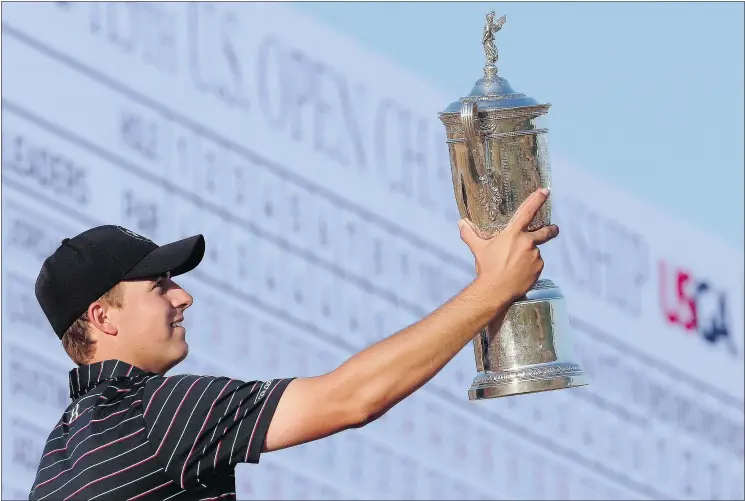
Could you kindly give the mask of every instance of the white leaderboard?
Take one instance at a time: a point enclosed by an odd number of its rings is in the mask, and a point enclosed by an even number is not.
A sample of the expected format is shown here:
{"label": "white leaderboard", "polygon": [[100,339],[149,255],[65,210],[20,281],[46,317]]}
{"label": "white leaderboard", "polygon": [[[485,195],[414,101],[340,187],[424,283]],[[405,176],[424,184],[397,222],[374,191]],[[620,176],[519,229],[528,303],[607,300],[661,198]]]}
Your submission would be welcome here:
{"label": "white leaderboard", "polygon": [[[454,294],[472,278],[472,260],[458,239],[447,152],[436,112],[452,100],[413,75],[288,8],[273,4],[79,3],[3,4],[2,215],[3,499],[26,499],[47,434],[69,401],[66,373],[71,366],[33,297],[33,284],[42,260],[65,238],[96,224],[121,224],[162,243],[199,232],[208,238],[204,264],[179,282],[197,298],[187,317],[191,355],[179,370],[252,379],[314,375],[333,369],[353,353],[419,319]],[[742,258],[739,254],[675,224],[568,166],[554,165],[555,206],[563,237],[547,249],[548,271],[568,295],[577,359],[591,375],[591,387],[473,404],[465,394],[476,369],[470,345],[430,383],[371,426],[263,457],[260,465],[237,468],[238,499],[743,499]],[[661,228],[696,239],[692,245],[651,229]],[[709,296],[687,296],[705,282]],[[736,270],[720,268],[723,261],[738,262]]]}

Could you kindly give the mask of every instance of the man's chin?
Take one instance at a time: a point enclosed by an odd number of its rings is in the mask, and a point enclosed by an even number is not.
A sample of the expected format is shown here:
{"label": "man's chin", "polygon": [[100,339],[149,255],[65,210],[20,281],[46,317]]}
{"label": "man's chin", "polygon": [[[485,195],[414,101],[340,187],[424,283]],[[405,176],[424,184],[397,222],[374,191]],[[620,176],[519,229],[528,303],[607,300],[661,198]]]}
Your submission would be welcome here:
{"label": "man's chin", "polygon": [[182,341],[181,349],[177,356],[173,357],[167,367],[163,374],[165,374],[187,358],[189,351],[189,346],[186,341]]}
{"label": "man's chin", "polygon": [[181,344],[182,344],[182,348],[180,357],[178,358],[176,363],[180,363],[181,362],[185,359],[187,358],[189,351],[189,347],[188,343],[184,340]]}

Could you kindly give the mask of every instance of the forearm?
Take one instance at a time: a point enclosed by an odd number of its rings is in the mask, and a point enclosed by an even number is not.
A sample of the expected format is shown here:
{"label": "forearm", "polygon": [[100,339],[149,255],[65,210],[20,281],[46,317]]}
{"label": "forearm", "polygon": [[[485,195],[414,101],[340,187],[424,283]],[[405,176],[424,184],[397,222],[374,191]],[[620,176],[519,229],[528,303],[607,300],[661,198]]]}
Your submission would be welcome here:
{"label": "forearm", "polygon": [[377,418],[401,400],[412,393],[432,378],[491,321],[500,321],[512,301],[506,294],[495,291],[496,287],[476,280],[448,302],[420,321],[356,354],[337,369],[349,387],[355,399],[365,410],[368,420]]}

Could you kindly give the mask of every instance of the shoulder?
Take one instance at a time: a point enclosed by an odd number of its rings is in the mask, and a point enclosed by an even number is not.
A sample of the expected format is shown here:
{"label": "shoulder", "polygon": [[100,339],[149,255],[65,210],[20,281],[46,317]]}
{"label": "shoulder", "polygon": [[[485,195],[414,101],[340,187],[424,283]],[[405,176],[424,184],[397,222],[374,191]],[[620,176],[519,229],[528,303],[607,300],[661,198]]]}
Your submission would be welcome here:
{"label": "shoulder", "polygon": [[153,375],[143,379],[145,393],[149,396],[166,391],[179,393],[192,392],[198,389],[213,391],[223,389],[246,389],[251,392],[263,392],[270,389],[283,379],[259,380],[241,379],[233,377],[183,373],[165,376]]}
{"label": "shoulder", "polygon": [[148,379],[145,383],[142,397],[146,418],[162,409],[168,408],[168,413],[177,413],[184,407],[197,407],[211,406],[215,404],[226,404],[225,400],[230,400],[233,405],[245,402],[254,405],[260,404],[272,397],[279,396],[292,378],[265,380],[245,380],[222,376],[187,374],[179,374],[167,376],[156,376]]}
{"label": "shoulder", "polygon": [[259,381],[246,381],[225,376],[220,376],[189,374],[177,374],[168,376],[156,376],[146,380],[143,395],[143,401],[146,417],[167,408],[169,413],[176,413],[186,406],[207,406],[227,395],[239,393],[243,396],[260,392],[266,383]]}
{"label": "shoulder", "polygon": [[244,381],[224,376],[200,375],[196,374],[176,374],[167,376],[152,376],[144,381],[144,396],[149,399],[155,397],[159,398],[173,394],[180,395],[191,394],[196,390],[213,390],[221,386],[238,385],[247,384]]}

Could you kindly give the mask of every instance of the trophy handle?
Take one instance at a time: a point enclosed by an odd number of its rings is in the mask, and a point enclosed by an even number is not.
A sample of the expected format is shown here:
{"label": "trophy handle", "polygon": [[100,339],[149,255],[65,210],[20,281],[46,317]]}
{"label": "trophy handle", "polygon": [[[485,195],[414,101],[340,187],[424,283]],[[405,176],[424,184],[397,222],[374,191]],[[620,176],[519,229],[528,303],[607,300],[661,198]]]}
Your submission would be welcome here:
{"label": "trophy handle", "polygon": [[460,117],[467,146],[471,154],[473,161],[471,167],[475,169],[474,181],[483,178],[487,169],[483,142],[481,139],[477,105],[476,101],[467,99],[461,104]]}

